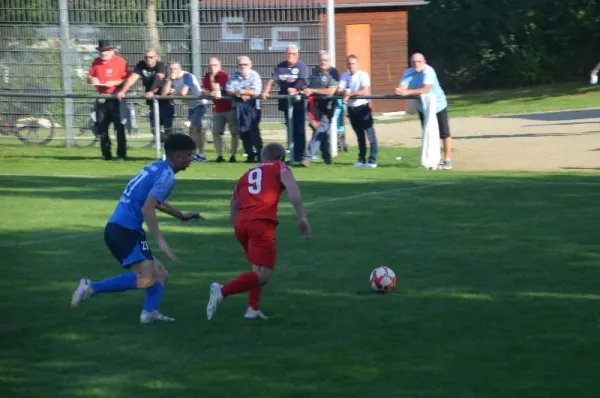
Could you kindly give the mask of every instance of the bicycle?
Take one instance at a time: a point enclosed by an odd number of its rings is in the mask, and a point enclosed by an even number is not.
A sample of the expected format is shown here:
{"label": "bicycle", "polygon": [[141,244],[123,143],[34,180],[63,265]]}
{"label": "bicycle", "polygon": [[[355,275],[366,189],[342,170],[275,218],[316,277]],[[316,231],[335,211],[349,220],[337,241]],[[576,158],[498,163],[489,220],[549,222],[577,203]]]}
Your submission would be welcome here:
{"label": "bicycle", "polygon": [[[56,122],[52,113],[45,108],[46,105],[38,97],[33,97],[29,99],[23,99],[16,103],[12,101],[0,102],[1,107],[0,116],[0,136],[6,136],[15,135],[24,145],[35,146],[46,146],[53,140],[56,134],[56,128],[60,127]],[[49,87],[37,84],[30,84],[14,91],[18,93],[37,94],[51,94],[53,90]]]}
{"label": "bicycle", "polygon": [[[6,136],[15,135],[24,145],[33,146],[46,146],[54,139],[58,125],[49,111],[43,111],[45,117],[25,116],[30,112],[18,113],[19,114],[11,113],[7,115],[0,115],[0,136]],[[23,107],[22,110],[27,110],[27,107]],[[41,130],[45,133],[40,134]]]}

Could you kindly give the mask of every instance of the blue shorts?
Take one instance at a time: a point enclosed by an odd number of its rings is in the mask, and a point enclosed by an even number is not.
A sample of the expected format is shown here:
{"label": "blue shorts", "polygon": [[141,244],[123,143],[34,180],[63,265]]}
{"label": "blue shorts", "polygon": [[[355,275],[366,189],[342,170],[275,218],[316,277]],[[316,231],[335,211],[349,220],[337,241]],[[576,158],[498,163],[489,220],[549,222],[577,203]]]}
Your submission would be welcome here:
{"label": "blue shorts", "polygon": [[201,128],[202,126],[202,120],[206,112],[206,107],[203,105],[199,105],[194,108],[189,108],[188,111],[188,118],[191,123],[191,126],[197,128]]}
{"label": "blue shorts", "polygon": [[108,223],[105,228],[104,235],[105,244],[111,252],[114,257],[119,261],[124,268],[128,268],[133,264],[147,260],[152,260],[153,258],[151,251],[144,232],[132,230],[115,223]]}

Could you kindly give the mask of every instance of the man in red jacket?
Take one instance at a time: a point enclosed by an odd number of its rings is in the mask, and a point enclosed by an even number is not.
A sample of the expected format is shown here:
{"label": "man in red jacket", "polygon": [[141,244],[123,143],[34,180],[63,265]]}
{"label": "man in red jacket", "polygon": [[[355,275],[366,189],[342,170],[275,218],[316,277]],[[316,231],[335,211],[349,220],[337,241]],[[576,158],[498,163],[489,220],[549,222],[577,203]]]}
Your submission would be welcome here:
{"label": "man in red jacket", "polygon": [[[96,87],[99,94],[113,94],[120,89],[124,81],[128,76],[128,65],[125,59],[114,54],[116,47],[106,40],[100,40],[97,49],[100,55],[93,61],[87,77],[87,82]],[[117,155],[120,160],[126,160],[126,144],[125,129],[122,123],[119,110],[120,104],[118,98],[112,98],[108,99],[101,99],[97,102],[96,117],[96,129],[97,133],[100,137],[102,155],[105,160],[112,160],[111,143],[108,131],[110,123],[113,122],[117,137]]]}
{"label": "man in red jacket", "polygon": [[226,125],[228,125],[232,136],[231,145],[231,154],[229,161],[232,163],[236,162],[235,156],[239,143],[239,137],[236,125],[235,115],[233,111],[233,107],[232,100],[224,99],[220,99],[221,96],[228,95],[225,89],[230,76],[221,69],[221,61],[216,56],[209,59],[209,70],[203,78],[202,87],[204,94],[213,98],[213,112],[212,116],[213,122],[213,135],[215,148],[217,153],[217,157],[216,161],[219,163],[224,162],[223,153],[223,143],[222,136],[224,135]]}

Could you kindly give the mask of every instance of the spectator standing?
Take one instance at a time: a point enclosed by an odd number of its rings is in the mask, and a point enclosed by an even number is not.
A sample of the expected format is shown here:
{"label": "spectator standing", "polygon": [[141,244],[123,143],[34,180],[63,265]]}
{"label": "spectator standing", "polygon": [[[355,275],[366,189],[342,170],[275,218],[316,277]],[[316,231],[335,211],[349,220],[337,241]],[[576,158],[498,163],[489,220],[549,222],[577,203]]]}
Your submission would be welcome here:
{"label": "spectator standing", "polygon": [[[144,59],[138,62],[134,68],[133,73],[130,75],[117,95],[120,100],[126,97],[128,91],[141,77],[144,90],[144,97],[149,108],[149,121],[152,131],[155,127],[154,110],[152,98],[156,94],[161,94],[160,90],[165,82],[165,79],[168,74],[167,66],[160,60],[156,50],[152,49],[147,49],[144,54]],[[173,103],[168,100],[158,100],[159,110],[159,125],[164,127],[166,136],[170,134],[172,129],[175,108]]]}
{"label": "spectator standing", "polygon": [[[405,96],[420,95],[430,93],[436,95],[436,116],[438,124],[440,137],[443,143],[443,156],[439,168],[448,170],[452,170],[451,153],[451,136],[449,126],[447,110],[448,103],[445,93],[441,87],[435,71],[431,66],[427,65],[425,57],[420,53],[416,53],[411,56],[411,61],[412,67],[408,68],[403,74],[398,87],[394,92],[398,95]],[[424,125],[424,116],[422,103],[418,100],[418,111],[422,126]]]}
{"label": "spectator standing", "polygon": [[[99,57],[95,58],[92,64],[87,77],[87,82],[96,87],[99,94],[113,94],[118,90],[128,76],[128,65],[125,59],[114,54],[116,47],[109,40],[99,40],[99,46],[96,48],[99,52]],[[110,124],[112,121],[117,137],[117,156],[119,160],[125,160],[127,151],[125,128],[121,121],[120,112],[120,104],[118,98],[108,98],[97,101],[96,114],[96,130],[100,138],[100,143],[102,155],[105,160],[112,160],[111,143],[110,137],[108,132]]]}
{"label": "spectator standing", "polygon": [[314,69],[311,75],[308,87],[303,90],[303,94],[309,96],[308,101],[308,111],[309,125],[313,131],[313,135],[306,155],[301,164],[307,167],[318,149],[320,148],[325,164],[331,164],[330,138],[331,124],[335,108],[335,99],[327,99],[321,97],[334,95],[338,87],[339,75],[335,69],[330,67],[329,62],[329,56],[326,52],[322,52],[320,66]]}
{"label": "spectator standing", "polygon": [[240,138],[242,141],[247,158],[247,163],[254,163],[256,160],[261,161],[261,152],[263,145],[260,132],[261,109],[260,100],[256,97],[262,94],[262,82],[261,77],[256,71],[252,69],[252,63],[250,58],[246,56],[239,56],[238,61],[239,70],[233,72],[226,85],[226,91],[228,95],[233,95],[237,97],[233,102],[233,106]]}
{"label": "spectator standing", "polygon": [[232,163],[236,162],[235,155],[237,151],[239,143],[239,139],[233,107],[232,100],[226,99],[220,99],[223,95],[227,95],[226,86],[230,76],[222,69],[220,60],[216,57],[209,58],[209,70],[203,78],[202,88],[205,95],[213,98],[213,111],[212,115],[213,123],[213,135],[215,148],[217,153],[217,157],[216,161],[219,163],[224,162],[223,153],[223,142],[222,138],[225,132],[226,125],[228,126],[232,136],[231,143],[231,154],[229,160]]}
{"label": "spectator standing", "polygon": [[202,127],[202,120],[206,112],[206,107],[207,101],[202,98],[202,91],[199,83],[197,79],[192,73],[182,70],[180,63],[176,62],[169,63],[169,76],[163,88],[163,95],[184,96],[193,96],[197,98],[186,99],[182,101],[188,106],[188,118],[190,122],[189,134],[196,144],[197,151],[193,156],[193,162],[205,162],[206,158],[204,154],[205,133]]}
{"label": "spectator standing", "polygon": [[[342,75],[339,86],[339,91],[345,94],[344,101],[347,105],[350,122],[357,136],[359,151],[358,162],[354,165],[357,167],[364,167],[377,168],[377,163],[378,143],[374,127],[374,123],[370,103],[371,99],[356,99],[355,96],[366,96],[371,94],[371,86],[370,77],[368,73],[359,69],[359,58],[355,55],[351,55],[347,57],[347,63],[348,71]],[[366,139],[368,139],[370,144],[370,155],[367,162],[366,155],[367,150],[366,143]]]}
{"label": "spectator standing", "polygon": [[[308,69],[305,63],[300,60],[298,46],[291,45],[286,48],[285,60],[275,67],[271,78],[266,85],[262,97],[265,101],[267,99],[274,83],[277,82],[279,89],[279,94],[284,95],[298,95],[299,91],[304,88],[308,79]],[[289,130],[290,122],[293,128],[293,146],[292,163],[302,161],[306,145],[306,134],[305,130],[306,116],[306,100],[293,101],[293,110],[291,120],[289,120],[288,113],[288,99],[280,99],[278,103],[278,109],[283,112],[286,126]],[[288,139],[288,148],[291,145]]]}
{"label": "spectator standing", "polygon": [[[345,139],[344,122],[345,105],[341,99],[334,99],[334,117],[336,118],[338,139],[338,150],[348,152],[348,147]],[[320,51],[319,65],[312,70],[311,76],[318,76],[323,71],[327,71],[337,83],[340,81],[340,75],[337,69],[331,66],[331,62],[329,54],[327,51]],[[315,135],[313,131],[313,140]]]}

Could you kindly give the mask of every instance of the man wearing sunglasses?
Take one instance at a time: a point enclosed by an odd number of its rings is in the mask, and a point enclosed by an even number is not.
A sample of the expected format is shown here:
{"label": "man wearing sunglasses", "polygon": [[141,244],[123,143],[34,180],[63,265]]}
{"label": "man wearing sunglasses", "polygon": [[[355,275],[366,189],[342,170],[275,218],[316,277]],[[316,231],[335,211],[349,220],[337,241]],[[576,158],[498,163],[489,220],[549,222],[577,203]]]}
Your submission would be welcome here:
{"label": "man wearing sunglasses", "polygon": [[[159,90],[161,89],[168,72],[167,66],[160,60],[156,50],[148,48],[144,54],[144,59],[137,63],[132,73],[126,81],[117,96],[121,100],[126,97],[128,91],[141,77],[144,90],[144,97],[149,108],[149,120],[151,128],[154,132],[154,111],[152,97],[156,94],[160,94]],[[173,103],[167,100],[159,100],[159,124],[164,127],[166,135],[170,134],[172,128],[175,108]]]}

